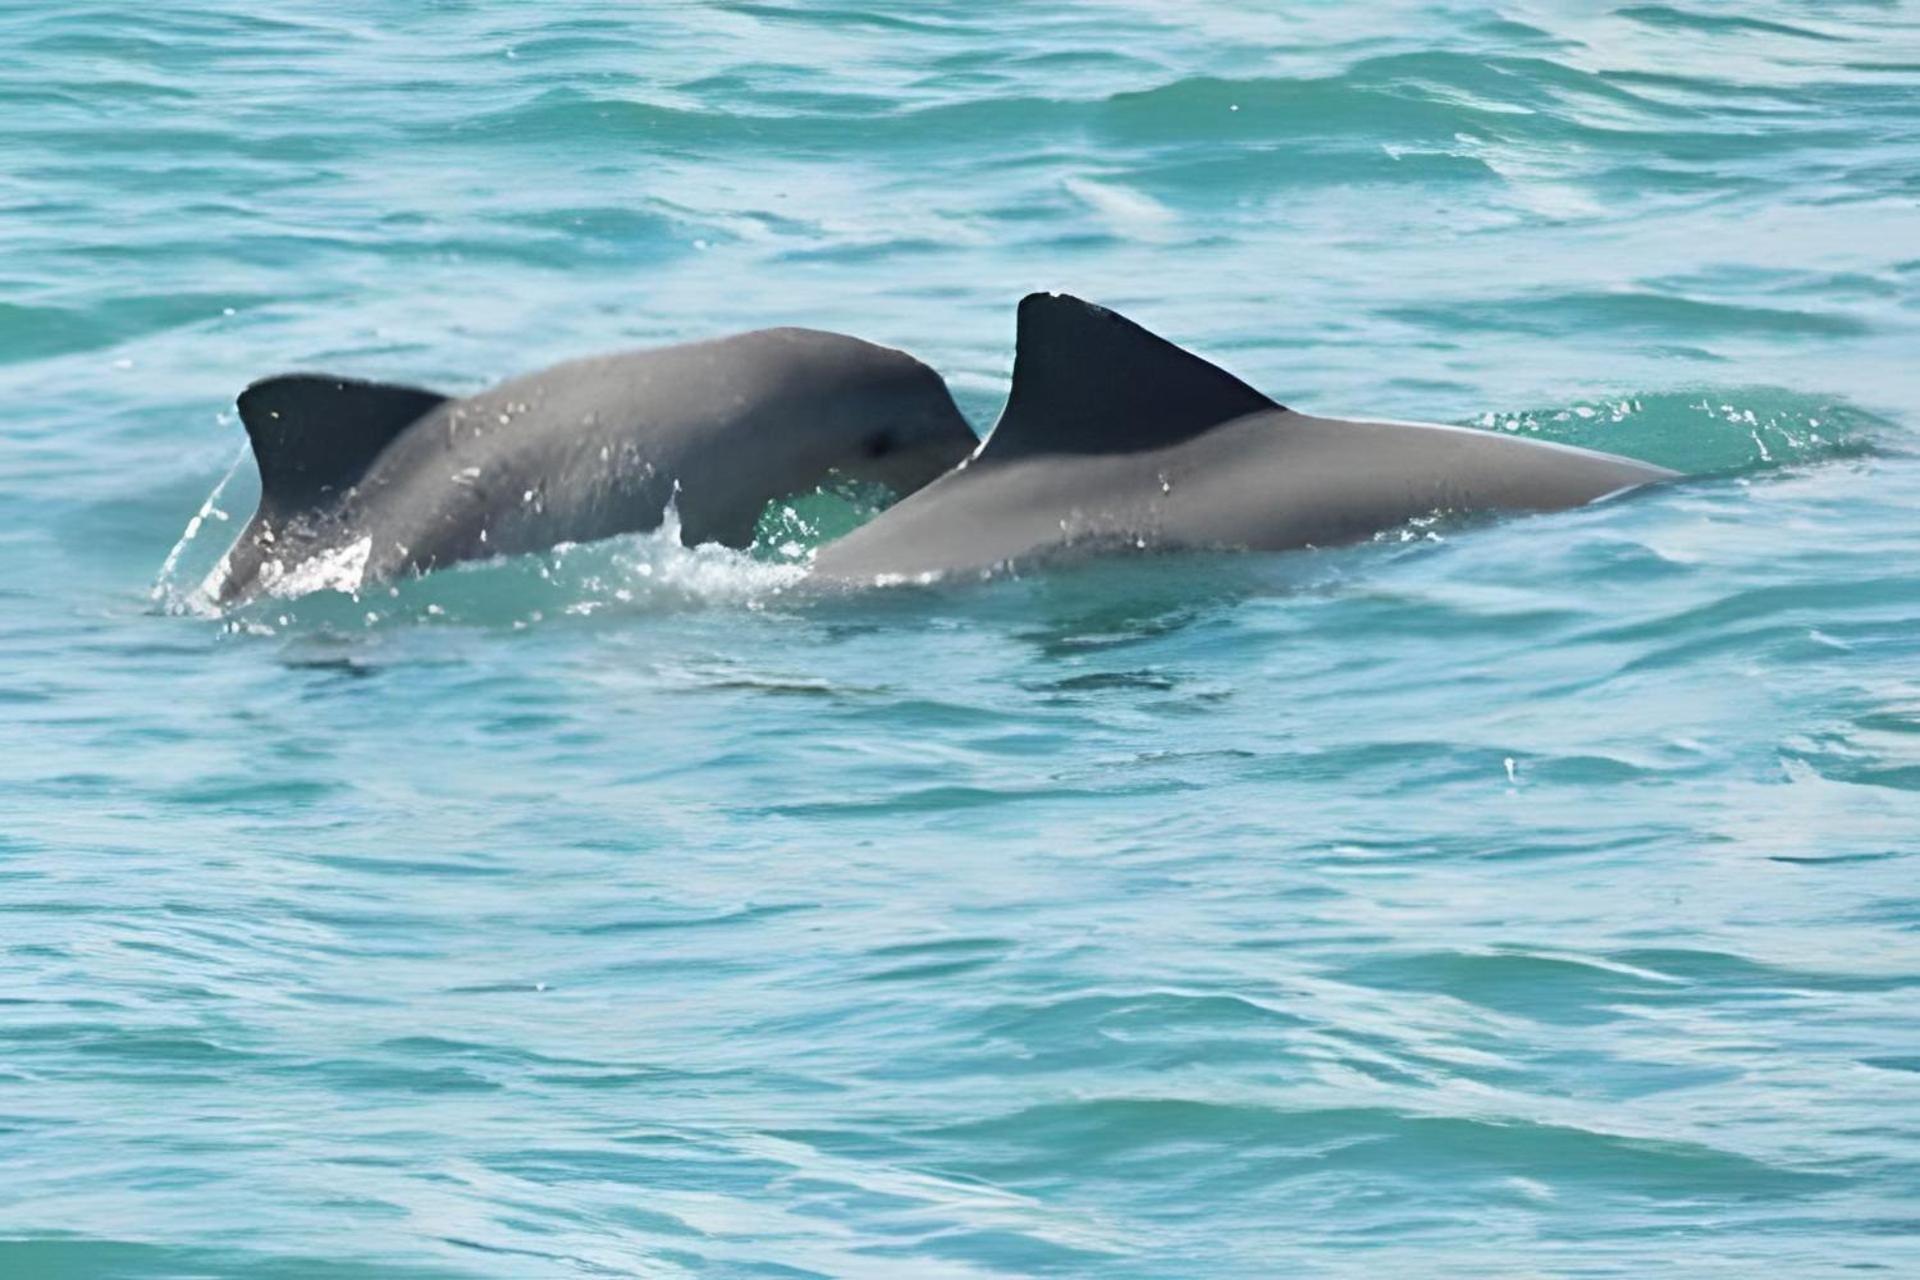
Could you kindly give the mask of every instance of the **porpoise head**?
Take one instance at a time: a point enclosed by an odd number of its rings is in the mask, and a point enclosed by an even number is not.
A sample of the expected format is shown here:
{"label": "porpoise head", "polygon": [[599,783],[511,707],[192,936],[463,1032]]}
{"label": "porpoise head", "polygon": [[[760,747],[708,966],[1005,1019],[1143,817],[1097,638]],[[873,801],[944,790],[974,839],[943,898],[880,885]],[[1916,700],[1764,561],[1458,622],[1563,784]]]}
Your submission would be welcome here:
{"label": "porpoise head", "polygon": [[796,401],[802,394],[818,419],[795,444],[805,457],[794,461],[795,475],[832,471],[859,481],[881,484],[898,496],[911,494],[958,465],[979,443],[937,372],[905,352],[841,335],[802,329],[765,330],[768,340],[793,345]]}

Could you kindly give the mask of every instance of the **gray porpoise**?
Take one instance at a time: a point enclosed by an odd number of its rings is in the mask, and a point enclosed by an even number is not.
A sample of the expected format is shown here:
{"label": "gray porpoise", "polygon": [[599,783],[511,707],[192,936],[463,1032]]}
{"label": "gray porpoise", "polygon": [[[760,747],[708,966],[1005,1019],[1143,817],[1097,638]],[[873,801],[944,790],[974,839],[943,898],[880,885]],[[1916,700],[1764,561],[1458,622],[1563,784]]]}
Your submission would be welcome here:
{"label": "gray porpoise", "polygon": [[995,428],[970,461],[816,554],[812,572],[819,578],[849,582],[913,580],[1101,551],[1181,548],[1275,550],[1349,543],[1434,512],[1545,511],[1572,507],[1676,473],[1627,458],[1466,428],[1322,418],[1286,409],[1224,371],[1105,309],[1065,295],[1033,294],[1020,304],[1015,364],[1009,400]]}
{"label": "gray porpoise", "polygon": [[261,475],[260,506],[209,583],[217,599],[230,603],[272,588],[299,590],[303,582],[345,588],[478,558],[521,553],[656,528],[674,501],[684,542],[747,546],[768,502],[811,490],[834,472],[910,494],[966,457],[977,442],[937,373],[906,354],[839,334],[784,327],[660,349],[582,359],[520,377],[469,399],[325,375],[291,374],[254,383],[237,402]]}

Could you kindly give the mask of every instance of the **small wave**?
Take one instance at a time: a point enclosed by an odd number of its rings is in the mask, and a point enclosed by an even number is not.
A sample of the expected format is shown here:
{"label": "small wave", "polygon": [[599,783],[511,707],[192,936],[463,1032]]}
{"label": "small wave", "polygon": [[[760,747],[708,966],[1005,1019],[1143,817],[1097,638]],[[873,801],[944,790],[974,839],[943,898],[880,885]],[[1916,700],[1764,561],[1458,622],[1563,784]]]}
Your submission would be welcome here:
{"label": "small wave", "polygon": [[1481,332],[1553,333],[1571,336],[1594,330],[1622,333],[1641,333],[1696,342],[1703,337],[1778,337],[1812,339],[1861,336],[1870,330],[1866,322],[1845,313],[1716,302],[1639,290],[1500,299],[1482,303],[1451,303],[1441,312],[1429,307],[1394,308],[1384,313],[1390,318],[1425,324],[1441,324]]}
{"label": "small wave", "polygon": [[951,20],[912,18],[879,10],[811,4],[801,5],[785,5],[770,3],[751,3],[746,0],[731,0],[716,7],[742,15],[777,22],[791,22],[830,28],[867,28],[879,31],[904,32],[926,34],[947,34],[963,28]]}
{"label": "small wave", "polygon": [[1109,1096],[1035,1105],[937,1131],[933,1136],[990,1152],[969,1162],[976,1176],[1004,1178],[1040,1175],[1069,1157],[1081,1174],[1097,1171],[1110,1178],[1146,1177],[1174,1151],[1210,1150],[1232,1158],[1243,1188],[1334,1171],[1390,1183],[1443,1176],[1481,1185],[1519,1174],[1541,1186],[1679,1202],[1789,1200],[1836,1189],[1845,1179],[1699,1143],[1513,1117],[1438,1115],[1383,1106],[1272,1107],[1249,1102],[1164,1096]]}
{"label": "small wave", "polygon": [[1663,30],[1692,32],[1714,37],[1733,35],[1780,36],[1831,43],[1845,43],[1847,37],[1807,27],[1731,14],[1709,14],[1661,5],[1628,6],[1615,11],[1618,15]]}
{"label": "small wave", "polygon": [[1461,132],[1487,127],[1554,138],[1664,122],[1693,115],[1593,73],[1546,59],[1429,52],[1371,58],[1327,75],[1246,77],[1186,76],[1148,87],[1087,96],[997,96],[888,107],[885,101],[866,97],[796,100],[742,83],[742,96],[726,109],[594,94],[569,87],[551,89],[460,126],[460,136],[497,143],[604,143],[619,136],[667,148],[729,146],[804,150],[888,145],[991,148],[997,157],[1018,139],[1093,133],[1110,146],[1135,147],[1216,142],[1235,149],[1249,143],[1352,136],[1370,153],[1382,140],[1450,146]]}
{"label": "small wave", "polygon": [[1625,455],[1674,469],[1687,476],[1723,475],[1860,456],[1871,452],[1898,429],[1892,423],[1843,400],[1771,388],[1708,388],[1631,394],[1572,403],[1552,408],[1511,411],[1489,410],[1469,422],[1480,428]]}
{"label": "small wave", "polygon": [[130,296],[86,308],[0,302],[0,366],[106,349],[172,329],[214,322],[242,306],[256,305],[261,299],[253,295],[192,293],[185,292],[160,296]]}

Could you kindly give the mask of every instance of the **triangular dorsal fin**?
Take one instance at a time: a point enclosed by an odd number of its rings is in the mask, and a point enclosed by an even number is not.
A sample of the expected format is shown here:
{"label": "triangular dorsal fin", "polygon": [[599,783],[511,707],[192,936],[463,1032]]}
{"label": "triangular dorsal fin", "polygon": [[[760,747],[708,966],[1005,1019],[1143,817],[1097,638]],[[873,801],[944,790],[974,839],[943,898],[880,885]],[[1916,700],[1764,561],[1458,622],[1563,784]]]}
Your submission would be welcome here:
{"label": "triangular dorsal fin", "polygon": [[249,436],[262,481],[262,503],[284,509],[312,505],[357,483],[381,451],[409,425],[448,399],[423,389],[325,375],[289,374],[265,379],[248,386],[238,397],[239,414]]}
{"label": "triangular dorsal fin", "polygon": [[1234,418],[1283,407],[1228,373],[1109,310],[1068,295],[1037,293],[1026,296],[1019,305],[1015,361],[1008,403],[978,456],[995,461],[1036,454],[1125,452],[1176,444]]}

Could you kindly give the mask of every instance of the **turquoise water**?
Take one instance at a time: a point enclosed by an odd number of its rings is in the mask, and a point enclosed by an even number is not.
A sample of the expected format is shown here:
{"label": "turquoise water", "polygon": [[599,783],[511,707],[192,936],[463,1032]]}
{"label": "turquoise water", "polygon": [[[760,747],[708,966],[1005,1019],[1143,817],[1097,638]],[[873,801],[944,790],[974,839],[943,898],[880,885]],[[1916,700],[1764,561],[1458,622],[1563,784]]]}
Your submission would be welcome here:
{"label": "turquoise water", "polygon": [[[1018,1276],[1830,1276],[1920,1271],[1920,450],[1920,10],[1899,3],[1302,5],[1146,4],[159,3],[0,10],[0,1276],[23,1277]],[[983,430],[1005,390],[1016,298],[1066,288],[1123,310],[1299,406],[1530,432],[1685,467],[1694,481],[1562,516],[1418,525],[1339,552],[1126,561],[982,585],[819,599],[779,548],[856,517],[829,495],[772,514],[751,557],[650,537],[217,616],[191,593],[253,502],[242,446],[231,398],[253,376],[307,366],[467,391],[546,361],[784,321],[835,327],[910,348],[942,370]]]}

